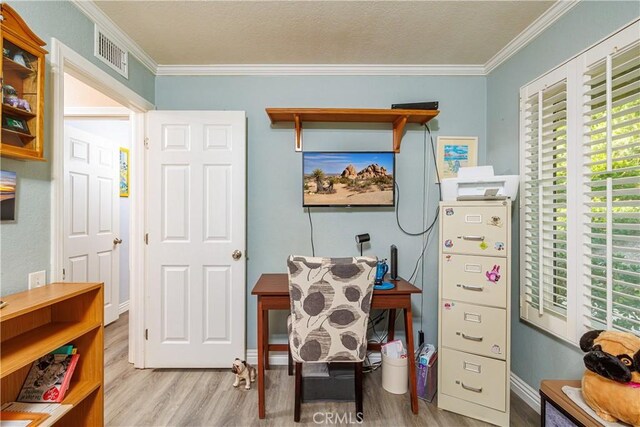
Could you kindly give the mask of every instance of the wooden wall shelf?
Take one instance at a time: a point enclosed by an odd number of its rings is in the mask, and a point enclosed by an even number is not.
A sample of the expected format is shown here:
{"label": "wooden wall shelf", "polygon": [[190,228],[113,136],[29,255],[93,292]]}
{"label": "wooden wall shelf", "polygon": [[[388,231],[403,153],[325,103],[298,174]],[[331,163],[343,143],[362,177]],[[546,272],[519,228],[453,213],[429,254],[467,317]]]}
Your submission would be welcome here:
{"label": "wooden wall shelf", "polygon": [[27,140],[30,140],[36,138],[34,135],[29,134],[22,132],[12,130],[8,129],[2,129],[2,132],[5,133],[12,135],[16,135]]}
{"label": "wooden wall shelf", "polygon": [[[0,45],[3,49],[0,59],[1,80],[3,85],[14,87],[18,97],[27,101],[30,105],[32,111],[28,112],[10,107],[4,103],[4,99],[0,99],[3,104],[0,110],[0,118],[2,129],[0,136],[0,156],[23,160],[44,160],[44,109],[45,69],[45,56],[47,52],[44,48],[45,42],[29,29],[25,21],[6,3],[0,3],[0,14],[3,18],[0,22]],[[21,119],[25,121],[29,130],[28,134],[13,132],[5,128],[5,118],[17,120]],[[22,54],[26,66],[12,60],[17,54]],[[8,52],[6,57],[4,51]]]}
{"label": "wooden wall shelf", "polygon": [[266,111],[272,124],[287,122],[295,123],[295,151],[302,151],[302,140],[301,135],[303,122],[346,122],[369,123],[389,123],[393,125],[393,152],[399,153],[404,129],[407,123],[414,123],[424,125],[439,114],[438,110],[379,109],[350,109],[328,108],[267,108]]}
{"label": "wooden wall shelf", "polygon": [[103,285],[99,283],[55,283],[43,287],[3,297],[8,304],[0,312],[0,344],[2,351],[0,358],[0,405],[15,400],[34,361],[63,345],[73,343],[78,349],[79,359],[60,409],[43,421],[43,425],[70,426],[84,425],[91,426],[103,425],[103,395],[104,391],[103,354],[104,349],[103,334]]}
{"label": "wooden wall shelf", "polygon": [[35,113],[31,112],[18,108],[13,107],[7,104],[2,103],[2,109],[4,113],[7,113],[11,115],[23,117],[28,118],[32,118],[37,116]]}
{"label": "wooden wall shelf", "polygon": [[4,68],[8,71],[14,72],[18,74],[22,77],[26,77],[34,75],[35,71],[20,64],[8,58],[3,57],[4,64]]}

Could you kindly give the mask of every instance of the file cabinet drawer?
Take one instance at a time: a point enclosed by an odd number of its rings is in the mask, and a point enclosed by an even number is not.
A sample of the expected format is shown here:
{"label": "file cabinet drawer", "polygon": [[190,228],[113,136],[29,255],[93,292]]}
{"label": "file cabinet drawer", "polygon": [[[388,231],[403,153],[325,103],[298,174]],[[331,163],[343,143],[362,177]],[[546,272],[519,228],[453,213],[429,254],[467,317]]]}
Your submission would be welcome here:
{"label": "file cabinet drawer", "polygon": [[506,310],[469,304],[450,300],[443,299],[441,309],[441,323],[442,345],[446,347],[505,360],[506,342]]}
{"label": "file cabinet drawer", "polygon": [[509,242],[507,240],[509,224],[506,215],[506,208],[500,205],[488,206],[475,206],[463,207],[453,206],[449,207],[445,205],[442,209],[442,226],[441,243],[443,252],[476,255],[506,257]]}
{"label": "file cabinet drawer", "polygon": [[507,258],[474,256],[451,254],[443,254],[442,265],[442,298],[477,304],[489,305],[495,307],[506,308],[507,300]]}
{"label": "file cabinet drawer", "polygon": [[505,411],[506,407],[507,390],[505,386],[506,382],[506,362],[461,352],[450,349],[443,348],[438,362],[441,367],[441,389],[444,394],[498,410]]}

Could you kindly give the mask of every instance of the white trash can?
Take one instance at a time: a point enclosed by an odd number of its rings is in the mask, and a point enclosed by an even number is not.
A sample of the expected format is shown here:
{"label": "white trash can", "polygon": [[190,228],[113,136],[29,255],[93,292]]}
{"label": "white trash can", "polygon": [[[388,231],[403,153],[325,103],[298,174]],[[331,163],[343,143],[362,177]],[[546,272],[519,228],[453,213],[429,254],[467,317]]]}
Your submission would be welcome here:
{"label": "white trash can", "polygon": [[382,353],[382,386],[387,391],[394,394],[405,394],[408,390],[408,358],[391,358]]}

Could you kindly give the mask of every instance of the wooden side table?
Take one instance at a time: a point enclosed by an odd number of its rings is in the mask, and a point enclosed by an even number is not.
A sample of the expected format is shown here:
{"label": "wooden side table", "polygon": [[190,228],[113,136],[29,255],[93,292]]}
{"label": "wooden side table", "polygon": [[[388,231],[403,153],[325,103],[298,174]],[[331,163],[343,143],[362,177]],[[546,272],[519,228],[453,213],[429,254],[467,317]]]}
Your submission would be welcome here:
{"label": "wooden side table", "polygon": [[550,404],[575,425],[581,427],[601,427],[601,424],[594,419],[583,410],[566,395],[562,390],[562,386],[581,387],[581,380],[542,380],[539,392],[541,397],[541,426],[545,427],[546,423],[546,403]]}

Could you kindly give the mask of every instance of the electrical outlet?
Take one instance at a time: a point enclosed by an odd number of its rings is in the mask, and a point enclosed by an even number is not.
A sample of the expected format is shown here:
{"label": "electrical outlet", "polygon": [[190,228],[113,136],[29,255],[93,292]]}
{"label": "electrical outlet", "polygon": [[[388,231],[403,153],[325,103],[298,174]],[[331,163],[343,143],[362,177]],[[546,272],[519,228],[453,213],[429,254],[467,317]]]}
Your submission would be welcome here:
{"label": "electrical outlet", "polygon": [[29,274],[28,277],[28,283],[29,289],[32,289],[40,287],[45,285],[46,283],[46,271],[42,271],[34,272]]}

